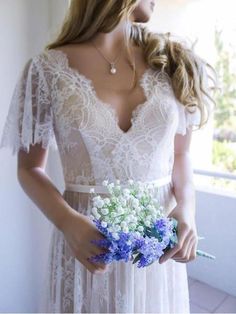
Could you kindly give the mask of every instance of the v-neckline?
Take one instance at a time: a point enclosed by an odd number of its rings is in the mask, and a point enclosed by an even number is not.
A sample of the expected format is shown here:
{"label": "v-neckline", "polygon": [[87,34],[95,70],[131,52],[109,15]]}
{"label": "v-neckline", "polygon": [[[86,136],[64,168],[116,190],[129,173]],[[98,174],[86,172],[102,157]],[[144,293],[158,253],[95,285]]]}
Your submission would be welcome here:
{"label": "v-neckline", "polygon": [[82,73],[78,71],[78,69],[71,67],[69,63],[69,59],[67,55],[64,51],[57,49],[51,49],[47,51],[55,52],[64,58],[64,64],[69,71],[76,76],[81,78],[85,82],[89,89],[90,93],[93,98],[95,105],[101,105],[109,111],[111,115],[114,120],[116,127],[121,134],[121,135],[126,136],[130,134],[134,128],[135,122],[142,109],[144,109],[151,100],[151,99],[154,94],[152,90],[151,96],[148,92],[146,85],[146,81],[152,74],[155,70],[150,67],[146,68],[138,80],[137,84],[141,87],[143,93],[146,99],[142,102],[137,104],[132,111],[130,121],[130,126],[126,132],[120,127],[119,122],[120,124],[119,117],[117,111],[113,105],[109,103],[102,100],[98,95],[92,80]]}

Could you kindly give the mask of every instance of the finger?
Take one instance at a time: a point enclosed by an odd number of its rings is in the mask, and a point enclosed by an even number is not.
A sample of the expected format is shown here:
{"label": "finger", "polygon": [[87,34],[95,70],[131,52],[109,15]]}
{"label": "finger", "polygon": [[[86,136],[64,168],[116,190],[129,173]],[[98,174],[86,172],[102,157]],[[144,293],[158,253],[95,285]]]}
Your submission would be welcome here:
{"label": "finger", "polygon": [[194,260],[196,257],[196,253],[198,242],[198,236],[196,232],[194,235],[194,236],[193,240],[191,244],[191,247],[189,249],[188,256],[187,256],[189,261]]}
{"label": "finger", "polygon": [[93,252],[90,252],[87,258],[87,260],[91,263],[96,267],[102,270],[106,269],[108,268],[108,264],[104,262],[100,261],[95,261],[91,260],[91,257],[93,257],[98,254],[94,254]]}
{"label": "finger", "polygon": [[186,258],[182,259],[184,258],[175,258],[175,261],[178,262],[185,262],[185,263],[190,261],[193,259],[190,259],[191,255],[195,255],[193,253],[194,251],[195,243],[194,239],[193,239],[190,244],[189,247],[188,254],[187,252]]}
{"label": "finger", "polygon": [[77,260],[86,268],[92,273],[94,273],[97,269],[96,265],[95,265],[87,260],[85,257],[77,256],[76,255]]}
{"label": "finger", "polygon": [[88,254],[88,255],[80,253],[82,252],[80,251],[75,254],[75,258],[80,262],[92,273],[96,272],[97,271],[104,271],[104,265],[100,265],[99,263],[95,263],[95,262],[89,260],[89,257],[93,254],[89,253]]}
{"label": "finger", "polygon": [[193,245],[191,244],[194,239],[194,237],[190,232],[185,239],[181,250],[176,253],[176,254],[171,257],[174,259],[179,259],[181,260],[186,258],[190,250],[190,247]]}
{"label": "finger", "polygon": [[[107,238],[106,238],[101,234],[99,235],[97,235],[96,238],[94,237],[88,242],[92,245],[90,246],[93,247],[99,248],[103,250],[107,250],[108,252],[108,249],[104,247],[100,246],[101,240],[107,240]],[[107,241],[104,242],[107,243]]]}
{"label": "finger", "polygon": [[92,244],[91,248],[90,246],[90,251],[95,255],[104,253],[108,253],[109,251],[109,250],[103,247],[101,247],[95,244]]}
{"label": "finger", "polygon": [[89,271],[104,271],[104,267],[105,269],[104,265],[100,264],[100,263],[89,260],[90,256],[85,259],[86,267],[87,267],[91,270]]}
{"label": "finger", "polygon": [[197,254],[196,255],[197,247],[197,241],[195,241],[192,247],[191,253],[189,257],[189,260],[192,261],[196,258]]}
{"label": "finger", "polygon": [[99,231],[96,230],[94,236],[95,239],[102,240],[106,239],[106,236]]}
{"label": "finger", "polygon": [[170,249],[162,255],[160,259],[159,258],[159,263],[161,264],[174,255],[181,249],[184,241],[185,241],[185,237],[187,236],[189,230],[185,225],[183,226],[184,225],[180,226],[178,231],[177,232],[178,238],[178,242],[174,247]]}
{"label": "finger", "polygon": [[195,239],[194,237],[189,246],[189,249],[186,255],[187,259],[189,260],[191,255],[192,255],[193,250],[194,252]]}

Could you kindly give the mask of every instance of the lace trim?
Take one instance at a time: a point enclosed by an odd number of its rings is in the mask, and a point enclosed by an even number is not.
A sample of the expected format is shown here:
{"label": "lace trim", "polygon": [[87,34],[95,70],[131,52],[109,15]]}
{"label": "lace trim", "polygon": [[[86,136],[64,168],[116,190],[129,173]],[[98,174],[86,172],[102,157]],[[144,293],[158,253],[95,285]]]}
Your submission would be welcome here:
{"label": "lace trim", "polygon": [[18,78],[11,100],[9,109],[4,127],[0,145],[0,147],[12,147],[12,154],[16,154],[20,149],[29,152],[30,145],[34,145],[39,142],[45,150],[49,146],[56,150],[57,146],[56,140],[54,134],[54,126],[53,115],[51,105],[50,90],[43,70],[41,64],[40,55],[30,58],[26,63]]}
{"label": "lace trim", "polygon": [[185,135],[188,129],[192,126],[197,126],[199,125],[201,120],[201,115],[200,110],[197,106],[195,109],[197,109],[195,111],[191,113],[187,110],[185,106],[184,106],[176,99],[179,115],[179,120],[176,132],[178,134]]}

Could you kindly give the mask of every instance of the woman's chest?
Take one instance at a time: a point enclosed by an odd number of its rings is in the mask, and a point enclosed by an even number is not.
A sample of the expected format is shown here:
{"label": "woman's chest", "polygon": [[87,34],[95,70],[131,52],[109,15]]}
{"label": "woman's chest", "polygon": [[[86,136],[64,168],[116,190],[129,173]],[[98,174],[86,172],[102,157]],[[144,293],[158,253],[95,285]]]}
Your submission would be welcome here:
{"label": "woman's chest", "polygon": [[60,139],[66,141],[67,143],[71,140],[75,141],[78,133],[83,136],[84,140],[101,146],[108,141],[113,142],[115,146],[117,142],[122,142],[126,141],[131,142],[135,145],[144,146],[149,144],[154,147],[164,141],[173,139],[178,120],[178,113],[173,93],[171,87],[164,77],[160,74],[154,73],[153,70],[147,70],[139,82],[145,96],[145,100],[137,105],[129,112],[129,117],[125,119],[130,126],[126,132],[122,127],[121,117],[117,108],[99,98],[90,81],[82,75],[70,75],[71,73],[64,72],[56,73],[53,79],[52,90],[51,92],[52,96],[54,119],[56,130]]}

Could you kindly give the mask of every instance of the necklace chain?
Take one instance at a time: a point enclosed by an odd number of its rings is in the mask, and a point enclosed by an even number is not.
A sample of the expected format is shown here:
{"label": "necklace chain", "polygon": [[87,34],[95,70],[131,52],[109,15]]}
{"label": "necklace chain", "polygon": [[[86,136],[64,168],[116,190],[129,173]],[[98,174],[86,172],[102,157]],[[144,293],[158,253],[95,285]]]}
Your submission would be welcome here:
{"label": "necklace chain", "polygon": [[110,65],[110,73],[112,74],[116,74],[117,70],[115,67],[115,65],[120,56],[122,51],[123,51],[124,47],[124,44],[123,46],[120,53],[115,59],[114,61],[110,61],[94,43],[92,40],[92,43],[95,48],[101,55]]}
{"label": "necklace chain", "polygon": [[[120,54],[116,57],[114,61],[110,61],[95,44],[92,40],[92,44],[95,48],[100,54],[110,65],[110,74],[116,74],[117,72],[117,68],[115,66],[120,56],[122,51],[123,51],[125,46],[123,45],[120,51]],[[134,72],[133,81],[132,87],[131,90],[134,88],[135,84],[136,73],[135,64],[135,60],[132,64],[131,62],[130,64]]]}

